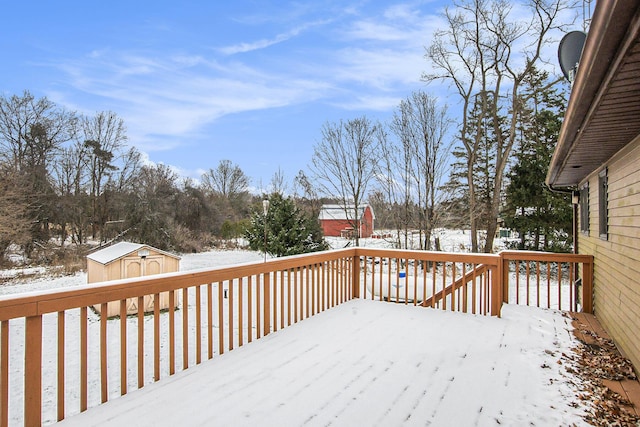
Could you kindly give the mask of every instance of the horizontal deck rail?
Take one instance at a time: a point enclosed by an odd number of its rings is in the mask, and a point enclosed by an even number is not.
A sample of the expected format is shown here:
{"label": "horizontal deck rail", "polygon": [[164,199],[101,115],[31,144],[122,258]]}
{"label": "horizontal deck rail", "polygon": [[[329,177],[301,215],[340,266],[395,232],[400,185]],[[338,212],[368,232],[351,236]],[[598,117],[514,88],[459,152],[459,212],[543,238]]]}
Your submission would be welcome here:
{"label": "horizontal deck rail", "polygon": [[[496,254],[469,254],[379,249],[357,247],[213,269],[206,269],[93,284],[79,287],[0,297],[0,427],[22,423],[29,426],[56,421],[163,378],[261,338],[353,298],[364,298],[479,314],[498,315],[503,302],[573,309],[580,305],[584,311],[591,311],[591,283],[593,279],[593,260],[589,256],[512,251]],[[153,312],[128,315],[131,299],[140,307],[153,300]],[[119,315],[111,318],[101,315],[110,303],[119,305]],[[168,293],[168,309],[160,310],[161,293]],[[582,282],[582,292],[574,290],[574,282]],[[43,399],[43,390],[55,398]]]}

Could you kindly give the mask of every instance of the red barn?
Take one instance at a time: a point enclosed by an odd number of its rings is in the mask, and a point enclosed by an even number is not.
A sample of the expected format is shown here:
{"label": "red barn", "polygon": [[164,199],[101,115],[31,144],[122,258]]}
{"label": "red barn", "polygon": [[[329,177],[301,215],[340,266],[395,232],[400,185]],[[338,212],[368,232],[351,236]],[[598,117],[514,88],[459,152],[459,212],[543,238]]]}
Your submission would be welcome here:
{"label": "red barn", "polygon": [[353,237],[354,233],[354,227],[358,227],[360,231],[359,236],[364,238],[369,237],[373,234],[375,216],[372,208],[368,205],[363,205],[359,207],[357,213],[353,205],[341,206],[343,205],[323,205],[319,215],[319,219],[325,236],[330,236]]}

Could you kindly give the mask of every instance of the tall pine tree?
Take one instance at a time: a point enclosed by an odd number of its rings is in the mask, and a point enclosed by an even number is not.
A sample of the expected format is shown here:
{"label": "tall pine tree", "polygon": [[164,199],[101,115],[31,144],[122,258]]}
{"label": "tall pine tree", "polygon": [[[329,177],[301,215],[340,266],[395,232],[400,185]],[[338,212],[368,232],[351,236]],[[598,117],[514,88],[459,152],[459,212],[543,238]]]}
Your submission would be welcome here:
{"label": "tall pine tree", "polygon": [[554,251],[567,251],[570,247],[572,239],[572,212],[569,194],[553,192],[545,185],[546,173],[557,141],[564,112],[565,98],[550,82],[548,73],[536,70],[526,81],[526,91],[530,101],[522,111],[519,130],[520,136],[516,152],[515,163],[508,174],[509,183],[506,190],[506,205],[503,214],[506,226],[518,232],[519,236],[518,249]]}

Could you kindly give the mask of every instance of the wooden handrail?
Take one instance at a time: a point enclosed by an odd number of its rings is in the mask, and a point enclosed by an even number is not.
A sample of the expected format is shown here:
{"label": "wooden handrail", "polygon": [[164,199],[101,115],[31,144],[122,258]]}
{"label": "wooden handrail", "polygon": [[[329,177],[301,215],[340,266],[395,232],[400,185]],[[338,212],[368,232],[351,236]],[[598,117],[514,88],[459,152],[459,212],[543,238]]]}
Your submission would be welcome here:
{"label": "wooden handrail", "polygon": [[437,303],[441,300],[447,296],[451,294],[468,282],[473,279],[489,271],[489,267],[485,264],[481,264],[465,275],[449,285],[441,291],[436,294],[430,297],[421,304],[424,307],[430,307]]}
{"label": "wooden handrail", "polygon": [[533,261],[568,262],[589,263],[593,263],[593,256],[584,254],[563,253],[532,251],[520,251],[506,250],[498,253],[497,255],[506,260]]}
{"label": "wooden handrail", "polygon": [[403,259],[410,259],[420,261],[443,262],[462,262],[472,264],[484,264],[497,266],[499,262],[499,256],[495,254],[473,253],[447,252],[410,250],[398,249],[384,249],[376,248],[358,247],[353,249],[356,256],[362,257],[373,256]]}
{"label": "wooden handrail", "polygon": [[[577,262],[589,267],[586,272],[592,279],[593,257],[589,255],[552,253],[527,251],[503,251],[496,255],[488,254],[470,254],[366,248],[349,248],[344,249],[290,257],[259,263],[242,264],[230,267],[163,274],[132,279],[125,279],[67,288],[4,296],[0,297],[0,320],[31,316],[62,311],[83,306],[92,306],[107,301],[117,301],[138,296],[182,289],[196,283],[215,283],[253,275],[258,275],[297,268],[302,263],[307,265],[335,260],[345,257],[357,258],[371,256],[413,259],[419,261],[445,262],[450,261],[500,266],[499,259],[506,260],[553,262]],[[591,280],[584,280],[585,289],[591,286]],[[352,279],[359,279],[354,268]],[[508,281],[506,275],[502,281]],[[359,291],[354,290],[354,296]]]}

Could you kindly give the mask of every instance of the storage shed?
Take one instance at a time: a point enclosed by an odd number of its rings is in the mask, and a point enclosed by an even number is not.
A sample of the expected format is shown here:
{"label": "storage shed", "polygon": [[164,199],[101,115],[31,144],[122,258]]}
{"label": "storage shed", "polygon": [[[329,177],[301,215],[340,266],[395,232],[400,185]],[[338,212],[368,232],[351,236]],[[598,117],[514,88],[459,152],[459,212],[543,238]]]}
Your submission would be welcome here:
{"label": "storage shed", "polygon": [[[87,283],[93,283],[114,280],[132,278],[170,272],[177,272],[179,268],[180,257],[147,245],[128,242],[121,242],[87,255]],[[119,315],[120,308],[118,301],[108,303],[107,312],[108,317]],[[134,314],[138,313],[137,298],[129,298],[127,302],[127,314]],[[144,296],[144,312],[153,311],[154,299],[153,295]],[[165,309],[169,307],[169,292],[160,293],[160,308]],[[174,297],[175,306],[178,307],[178,293]],[[97,311],[101,311],[101,306],[93,306]]]}

